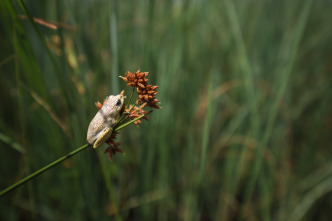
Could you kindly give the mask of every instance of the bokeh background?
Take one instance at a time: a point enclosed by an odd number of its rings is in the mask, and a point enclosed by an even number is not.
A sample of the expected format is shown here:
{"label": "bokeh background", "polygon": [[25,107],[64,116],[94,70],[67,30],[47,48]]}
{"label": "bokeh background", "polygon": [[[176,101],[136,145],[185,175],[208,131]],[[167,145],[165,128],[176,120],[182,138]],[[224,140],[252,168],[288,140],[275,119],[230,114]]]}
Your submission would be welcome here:
{"label": "bokeh background", "polygon": [[148,71],[149,84],[159,85],[157,98],[161,101],[162,109],[154,111],[140,127],[132,126],[122,129],[118,139],[125,154],[117,154],[111,161],[103,151],[106,145],[96,150],[89,148],[69,159],[0,199],[0,220],[273,220],[327,220],[331,218],[332,196],[332,24],[332,0],[295,0],[291,1],[251,0],[170,1],[64,0],[43,1],[23,0],[1,0],[0,6],[0,190],[86,143],[87,126],[97,111],[93,102],[102,101],[108,94],[117,94],[124,89],[127,96],[131,90],[118,76],[130,71]]}

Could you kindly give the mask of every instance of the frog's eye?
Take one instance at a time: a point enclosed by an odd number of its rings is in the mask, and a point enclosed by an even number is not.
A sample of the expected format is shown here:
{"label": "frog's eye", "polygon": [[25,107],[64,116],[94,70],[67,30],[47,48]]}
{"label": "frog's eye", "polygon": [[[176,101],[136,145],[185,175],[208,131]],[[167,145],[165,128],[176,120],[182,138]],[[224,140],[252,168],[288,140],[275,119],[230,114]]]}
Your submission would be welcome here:
{"label": "frog's eye", "polygon": [[116,105],[116,106],[120,106],[122,102],[120,101],[122,100],[118,99]]}

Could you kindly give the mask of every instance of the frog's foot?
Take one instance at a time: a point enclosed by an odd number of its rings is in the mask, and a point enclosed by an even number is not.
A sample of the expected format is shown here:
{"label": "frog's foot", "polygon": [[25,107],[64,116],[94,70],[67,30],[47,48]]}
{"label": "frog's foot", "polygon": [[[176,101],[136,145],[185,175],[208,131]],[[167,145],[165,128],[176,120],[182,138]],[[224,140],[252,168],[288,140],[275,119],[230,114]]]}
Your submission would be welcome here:
{"label": "frog's foot", "polygon": [[118,152],[123,153],[124,151],[117,146],[119,145],[115,145],[111,144],[111,145],[107,147],[104,151],[104,153],[107,153],[108,152],[109,159],[110,159],[117,154],[115,153]]}

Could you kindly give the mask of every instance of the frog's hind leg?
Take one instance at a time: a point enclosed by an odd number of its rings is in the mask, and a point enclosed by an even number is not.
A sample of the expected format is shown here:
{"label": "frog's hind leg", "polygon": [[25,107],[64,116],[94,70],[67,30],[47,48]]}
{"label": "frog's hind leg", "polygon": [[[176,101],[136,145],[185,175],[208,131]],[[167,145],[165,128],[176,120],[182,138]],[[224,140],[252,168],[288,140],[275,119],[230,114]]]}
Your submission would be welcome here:
{"label": "frog's hind leg", "polygon": [[100,146],[107,141],[110,137],[112,133],[113,129],[114,128],[107,128],[99,137],[94,143],[93,148],[96,148]]}

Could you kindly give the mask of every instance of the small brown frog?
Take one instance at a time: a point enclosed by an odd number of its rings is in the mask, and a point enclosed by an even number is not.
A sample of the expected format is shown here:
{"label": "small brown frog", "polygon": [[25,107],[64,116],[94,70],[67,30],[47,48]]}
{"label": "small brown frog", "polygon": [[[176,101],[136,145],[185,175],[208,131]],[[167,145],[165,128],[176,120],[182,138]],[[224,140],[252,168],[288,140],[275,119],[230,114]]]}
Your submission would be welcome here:
{"label": "small brown frog", "polygon": [[121,94],[115,95],[110,95],[106,100],[106,101],[102,107],[97,113],[90,123],[88,128],[87,135],[87,142],[93,146],[93,148],[97,148],[104,143],[109,139],[112,133],[114,125],[116,124],[119,119],[121,110],[124,104],[125,97],[122,90]]}

